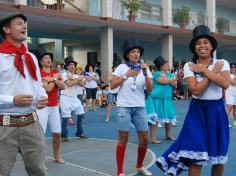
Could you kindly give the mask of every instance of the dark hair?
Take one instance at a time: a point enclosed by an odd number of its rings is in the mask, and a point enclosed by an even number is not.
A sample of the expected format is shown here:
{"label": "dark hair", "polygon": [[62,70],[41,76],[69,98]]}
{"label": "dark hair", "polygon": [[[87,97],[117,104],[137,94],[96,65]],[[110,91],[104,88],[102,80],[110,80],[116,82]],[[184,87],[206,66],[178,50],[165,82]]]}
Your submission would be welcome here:
{"label": "dark hair", "polygon": [[87,64],[85,68],[85,72],[89,72],[89,67],[91,66],[93,69],[94,72],[94,66],[92,65]]}

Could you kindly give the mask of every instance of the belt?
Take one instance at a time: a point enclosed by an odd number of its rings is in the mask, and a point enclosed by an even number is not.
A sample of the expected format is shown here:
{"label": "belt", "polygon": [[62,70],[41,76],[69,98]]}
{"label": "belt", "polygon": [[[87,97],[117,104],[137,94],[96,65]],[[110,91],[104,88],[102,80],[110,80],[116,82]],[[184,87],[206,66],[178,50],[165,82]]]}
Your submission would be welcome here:
{"label": "belt", "polygon": [[25,115],[0,115],[0,126],[18,127],[22,127],[27,126],[35,122],[36,121],[38,121],[38,117],[36,113],[35,112]]}

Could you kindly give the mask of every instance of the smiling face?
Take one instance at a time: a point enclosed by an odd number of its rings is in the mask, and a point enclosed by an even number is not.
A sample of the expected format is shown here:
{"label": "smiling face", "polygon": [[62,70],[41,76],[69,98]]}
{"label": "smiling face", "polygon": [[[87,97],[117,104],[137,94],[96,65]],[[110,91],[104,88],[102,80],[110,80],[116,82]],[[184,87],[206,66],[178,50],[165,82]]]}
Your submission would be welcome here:
{"label": "smiling face", "polygon": [[5,32],[6,39],[10,40],[15,43],[19,43],[20,41],[20,43],[27,39],[27,24],[22,18],[18,17],[17,17],[13,19],[8,26],[3,27],[3,31]]}
{"label": "smiling face", "polygon": [[160,71],[168,71],[168,63],[167,62],[165,63],[160,67]]}
{"label": "smiling face", "polygon": [[128,59],[129,57],[129,62],[134,65],[138,63],[140,56],[140,50],[138,49],[132,49],[132,51],[131,49],[127,55]]}
{"label": "smiling face", "polygon": [[195,51],[199,58],[207,58],[211,57],[212,45],[208,39],[206,38],[201,38],[197,40],[195,44]]}

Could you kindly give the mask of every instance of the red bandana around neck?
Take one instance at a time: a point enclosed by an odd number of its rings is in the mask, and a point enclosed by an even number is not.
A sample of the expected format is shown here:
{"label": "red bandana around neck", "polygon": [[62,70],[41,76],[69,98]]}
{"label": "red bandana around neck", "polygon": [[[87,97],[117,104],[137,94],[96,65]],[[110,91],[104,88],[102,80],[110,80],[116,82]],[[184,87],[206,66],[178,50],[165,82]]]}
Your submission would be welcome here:
{"label": "red bandana around neck", "polygon": [[26,52],[26,48],[23,43],[19,48],[16,48],[13,44],[6,40],[0,45],[0,51],[1,53],[10,54],[16,54],[14,61],[14,65],[24,78],[25,78],[24,67],[23,62],[21,58],[21,55],[25,55],[26,65],[32,78],[37,81],[36,68],[35,64],[30,54]]}

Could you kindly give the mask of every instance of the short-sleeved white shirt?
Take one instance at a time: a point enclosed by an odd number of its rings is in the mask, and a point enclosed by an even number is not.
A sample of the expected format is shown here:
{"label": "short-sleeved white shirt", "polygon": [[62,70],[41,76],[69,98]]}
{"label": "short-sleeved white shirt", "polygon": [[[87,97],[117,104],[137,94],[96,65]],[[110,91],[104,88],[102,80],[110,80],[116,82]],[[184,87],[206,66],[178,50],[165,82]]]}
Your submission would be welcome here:
{"label": "short-sleeved white shirt", "polygon": [[[94,89],[92,88],[97,88],[97,81],[92,79],[93,80],[87,81],[89,80],[86,80],[85,87],[87,88]],[[94,73],[87,73],[91,76],[99,77],[97,73],[93,72]]]}
{"label": "short-sleeved white shirt", "polygon": [[[72,97],[77,97],[77,92],[76,85],[69,87],[65,84],[65,89],[63,90],[61,90],[61,94],[64,95]],[[71,74],[70,72],[66,72],[62,74],[62,78],[65,83],[67,79],[68,81],[68,75],[72,76],[73,79],[75,79],[79,77],[79,75],[75,74]]]}
{"label": "short-sleeved white shirt", "polygon": [[[201,95],[197,96],[195,96],[193,95],[194,98],[208,100],[216,100],[222,98],[223,94],[223,89],[215,84],[216,83],[210,82],[208,87],[207,88]],[[197,81],[200,82],[200,81],[205,78],[200,74],[194,74],[194,72],[190,70],[189,65],[190,62],[189,62],[185,64],[184,69],[184,78],[191,77],[196,77]],[[229,64],[226,60],[222,59],[224,61],[224,65],[221,71],[230,70]],[[217,61],[221,61],[217,59],[213,59],[213,62],[210,66],[209,64],[208,70],[212,70]]]}
{"label": "short-sleeved white shirt", "polygon": [[[235,96],[236,94],[236,85],[234,85],[230,84],[226,91],[228,92],[226,93],[228,93]],[[233,74],[231,74],[231,80],[236,79],[236,76]]]}
{"label": "short-sleeved white shirt", "polygon": [[[120,87],[118,94],[117,101],[117,106],[126,107],[144,107],[145,103],[145,96],[144,92],[145,84],[145,78],[143,74],[142,69],[139,74],[135,77],[130,77],[121,84]],[[120,64],[114,72],[113,75],[119,77],[120,77],[124,74],[129,70],[129,67],[125,64]],[[150,79],[152,79],[152,75],[149,69],[147,69],[147,74]],[[136,85],[136,89],[135,90],[130,87],[135,84]]]}

